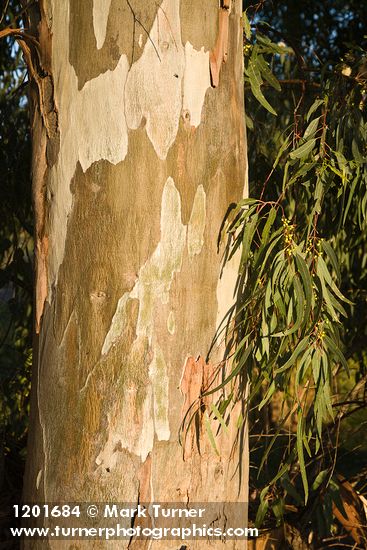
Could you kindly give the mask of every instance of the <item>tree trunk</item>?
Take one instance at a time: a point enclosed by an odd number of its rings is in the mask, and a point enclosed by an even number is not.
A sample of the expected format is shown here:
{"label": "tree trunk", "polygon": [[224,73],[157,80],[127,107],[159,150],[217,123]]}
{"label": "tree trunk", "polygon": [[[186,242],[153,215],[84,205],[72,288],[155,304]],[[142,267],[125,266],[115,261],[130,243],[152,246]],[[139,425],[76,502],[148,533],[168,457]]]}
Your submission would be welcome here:
{"label": "tree trunk", "polygon": [[[35,348],[32,407],[24,501],[40,502],[177,502],[181,503],[247,501],[247,438],[238,438],[235,414],[228,434],[220,433],[216,440],[218,455],[200,423],[190,428],[183,448],[177,440],[180,424],[189,404],[198,396],[224,353],[222,347],[206,360],[217,327],[233,300],[236,266],[228,266],[220,278],[222,252],[217,250],[217,237],[228,206],[243,197],[246,171],[246,143],[243,102],[241,0],[218,7],[218,0],[163,0],[161,4],[140,0],[42,0],[39,30],[41,74],[35,75],[40,101],[33,106],[33,179],[36,212],[37,270],[36,306],[37,344]],[[177,548],[182,545],[176,541],[154,542],[153,548]],[[39,540],[25,543],[39,549],[48,543]],[[87,542],[87,546],[105,547],[103,541]],[[205,548],[203,541],[195,541],[189,548]],[[127,548],[129,541],[118,541],[118,548]],[[225,548],[244,548],[242,541]],[[228,56],[227,61],[226,35],[228,19]],[[148,548],[142,540],[135,548]]]}

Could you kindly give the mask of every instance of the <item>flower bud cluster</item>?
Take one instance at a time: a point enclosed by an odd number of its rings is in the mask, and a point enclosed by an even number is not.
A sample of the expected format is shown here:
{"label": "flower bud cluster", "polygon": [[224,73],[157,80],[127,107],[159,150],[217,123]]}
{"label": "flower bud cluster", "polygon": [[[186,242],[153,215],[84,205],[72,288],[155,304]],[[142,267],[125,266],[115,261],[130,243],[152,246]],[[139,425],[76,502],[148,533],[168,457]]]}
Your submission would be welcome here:
{"label": "flower bud cluster", "polygon": [[295,226],[292,224],[290,222],[287,218],[283,217],[282,219],[283,231],[285,246],[285,252],[288,257],[290,257],[294,248],[294,234]]}

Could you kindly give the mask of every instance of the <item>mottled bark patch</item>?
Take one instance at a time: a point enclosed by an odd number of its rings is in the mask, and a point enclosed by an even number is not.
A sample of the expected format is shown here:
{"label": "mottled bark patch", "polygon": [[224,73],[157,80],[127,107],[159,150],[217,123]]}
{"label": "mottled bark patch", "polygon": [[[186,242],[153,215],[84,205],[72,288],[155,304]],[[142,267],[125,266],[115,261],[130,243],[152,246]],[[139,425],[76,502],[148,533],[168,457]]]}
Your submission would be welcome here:
{"label": "mottled bark patch", "polygon": [[[140,0],[112,0],[105,2],[98,0],[86,0],[82,2],[78,0],[70,0],[70,33],[69,60],[74,69],[78,79],[78,88],[81,89],[87,81],[97,77],[107,70],[114,70],[120,57],[126,55],[130,65],[138,60],[143,52],[146,42],[150,40],[150,34],[153,23],[159,9],[159,3]],[[102,19],[97,18],[102,15]]]}
{"label": "mottled bark patch", "polygon": [[200,254],[204,243],[204,234],[206,222],[206,194],[202,185],[199,185],[196,192],[194,200],[191,214],[188,226],[188,253],[191,258]]}
{"label": "mottled bark patch", "polygon": [[50,201],[48,229],[50,236],[50,250],[48,270],[49,276],[49,297],[51,301],[52,287],[57,282],[58,272],[64,256],[68,217],[72,207],[72,195],[70,191],[70,183],[78,161],[85,172],[93,162],[105,159],[115,164],[124,159],[127,153],[127,130],[124,112],[124,87],[128,70],[128,62],[125,54],[119,57],[113,70],[107,70],[97,77],[85,83],[82,89],[78,90],[78,80],[74,70],[69,61],[69,14],[62,3],[52,1],[53,28],[53,62],[52,66],[55,89],[55,99],[59,114],[60,148],[57,161],[51,169],[48,192]]}
{"label": "mottled bark patch", "polygon": [[175,332],[176,327],[175,324],[175,316],[173,311],[171,310],[169,313],[167,320],[167,329],[168,331],[172,336]]}
{"label": "mottled bark patch", "polygon": [[[180,7],[180,16],[182,23],[182,43],[190,42],[198,51],[203,47],[208,51],[213,47],[216,39],[217,29],[217,20],[218,0],[207,0],[205,2],[193,2],[190,0],[181,0]],[[197,21],[200,21],[200,25],[198,25]]]}
{"label": "mottled bark patch", "polygon": [[111,4],[111,0],[93,0],[93,25],[98,51],[102,48],[106,37],[108,20]]}
{"label": "mottled bark patch", "polygon": [[[185,359],[207,352],[214,334],[218,306],[216,293],[221,257],[217,254],[216,239],[228,203],[241,197],[245,169],[240,18],[230,17],[229,47],[231,52],[218,89],[208,88],[208,51],[213,47],[217,33],[218,1],[196,3],[186,0],[159,3],[129,0],[135,16],[126,1],[112,0],[98,31],[93,23],[93,1],[73,2],[53,0],[45,0],[53,37],[52,66],[60,126],[60,151],[56,142],[48,147],[50,183],[47,187],[50,212],[48,225],[51,251],[49,297],[40,338],[40,362],[37,392],[40,424],[30,450],[33,492],[40,470],[38,497],[44,488],[47,499],[137,501],[144,494],[155,500],[223,500],[238,494],[236,467],[231,452],[236,433],[218,442],[221,456],[215,456],[205,435],[199,440],[201,455],[196,450],[197,441],[191,439],[191,458],[184,461],[176,437],[180,425],[182,398],[178,385]],[[199,388],[188,382],[186,405],[205,385],[203,375]],[[126,117],[133,117],[134,130],[127,128]],[[144,24],[150,36],[139,27],[138,19]],[[129,90],[124,90],[129,77]]]}
{"label": "mottled bark patch", "polygon": [[159,158],[164,159],[177,134],[182,105],[182,93],[181,89],[184,69],[184,51],[182,46],[180,33],[179,0],[164,0],[158,12],[150,33],[150,40],[146,42],[142,56],[132,66],[127,79],[125,92],[126,96],[126,118],[129,129],[138,129],[144,117],[146,130]]}
{"label": "mottled bark patch", "polygon": [[185,65],[183,83],[183,117],[185,121],[189,121],[190,126],[198,127],[202,119],[202,110],[204,103],[206,92],[210,85],[210,77],[208,69],[209,65],[209,52],[202,47],[200,51],[194,49],[190,42],[185,42]]}

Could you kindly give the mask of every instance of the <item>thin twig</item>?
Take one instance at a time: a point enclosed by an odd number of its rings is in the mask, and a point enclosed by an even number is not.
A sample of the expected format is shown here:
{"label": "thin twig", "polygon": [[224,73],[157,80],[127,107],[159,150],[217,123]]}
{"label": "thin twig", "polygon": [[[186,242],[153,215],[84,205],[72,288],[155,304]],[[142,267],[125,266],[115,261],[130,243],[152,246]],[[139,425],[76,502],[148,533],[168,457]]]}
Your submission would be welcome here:
{"label": "thin twig", "polygon": [[0,19],[0,25],[4,19],[5,16],[9,5],[10,0],[7,0]]}
{"label": "thin twig", "polygon": [[[151,43],[155,51],[160,62],[161,62],[161,58],[159,54],[158,50],[153,41],[148,30],[145,27],[141,21],[137,18],[135,13],[129,1],[130,0],[126,0],[127,3],[129,8],[130,9],[133,16],[134,22],[134,27],[133,38],[135,35],[135,23],[137,23],[140,25],[147,35],[148,39]],[[133,46],[133,50],[132,55],[134,55],[134,43]]]}

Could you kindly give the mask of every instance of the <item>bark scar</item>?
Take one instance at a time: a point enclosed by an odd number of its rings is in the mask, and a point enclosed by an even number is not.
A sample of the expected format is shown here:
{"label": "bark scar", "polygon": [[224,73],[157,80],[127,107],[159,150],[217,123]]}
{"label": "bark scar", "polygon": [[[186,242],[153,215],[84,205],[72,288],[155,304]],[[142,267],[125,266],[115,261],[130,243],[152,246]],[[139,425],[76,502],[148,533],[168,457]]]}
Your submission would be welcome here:
{"label": "bark scar", "polygon": [[[152,499],[151,483],[152,473],[152,457],[150,452],[145,460],[140,466],[137,477],[139,485],[138,494],[137,505],[148,507]],[[140,517],[136,515],[132,518],[131,527],[136,529],[139,525],[141,529],[146,528],[152,528],[153,524],[153,520],[150,516],[148,508],[146,517]],[[132,536],[129,541],[128,546],[128,550],[140,550],[146,546],[141,540],[137,539]]]}
{"label": "bark scar", "polygon": [[184,432],[183,445],[183,456],[184,460],[188,460],[192,455],[195,444],[195,439],[200,453],[200,438],[198,432],[199,427],[197,422],[193,421],[187,426],[192,414],[200,413],[201,416],[201,410],[209,405],[210,396],[200,400],[201,395],[209,386],[213,378],[214,370],[211,363],[206,363],[203,357],[199,356],[195,361],[195,357],[189,356],[185,363],[180,383],[180,389],[184,397],[181,413],[182,428]]}
{"label": "bark scar", "polygon": [[219,84],[219,77],[222,63],[226,63],[228,56],[228,41],[229,17],[231,4],[231,0],[221,0],[221,6],[219,9],[219,24],[217,40],[214,49],[210,51],[209,61],[210,59],[210,70],[212,87],[216,88]]}

